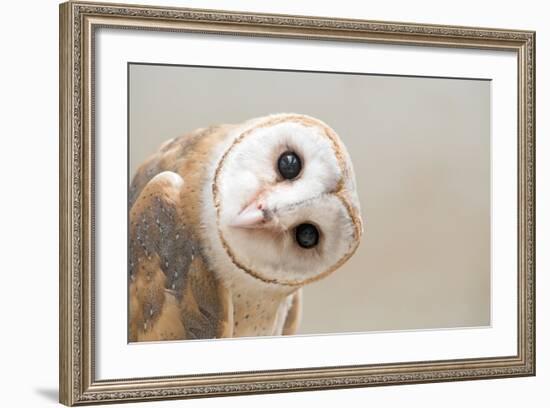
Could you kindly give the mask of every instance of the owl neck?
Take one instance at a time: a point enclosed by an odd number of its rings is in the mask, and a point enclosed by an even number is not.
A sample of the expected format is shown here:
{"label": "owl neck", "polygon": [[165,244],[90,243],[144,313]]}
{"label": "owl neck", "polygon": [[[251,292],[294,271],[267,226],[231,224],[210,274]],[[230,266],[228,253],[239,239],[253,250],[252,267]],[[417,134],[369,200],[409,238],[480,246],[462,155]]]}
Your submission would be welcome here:
{"label": "owl neck", "polygon": [[299,289],[283,285],[267,283],[245,274],[241,271],[237,276],[233,276],[229,282],[227,282],[230,290],[233,307],[233,337],[254,336],[262,336],[281,335],[286,317],[290,304],[292,294]]}

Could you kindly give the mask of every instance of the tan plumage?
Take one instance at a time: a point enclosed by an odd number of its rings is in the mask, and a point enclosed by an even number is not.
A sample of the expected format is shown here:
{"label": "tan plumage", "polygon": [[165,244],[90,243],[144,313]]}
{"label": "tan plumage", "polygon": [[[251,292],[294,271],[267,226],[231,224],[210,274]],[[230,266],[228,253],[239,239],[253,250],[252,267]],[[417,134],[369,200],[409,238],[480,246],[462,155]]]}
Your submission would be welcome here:
{"label": "tan plumage", "polygon": [[164,172],[154,177],[142,190],[132,208],[130,218],[130,341],[162,340],[225,337],[232,336],[229,299],[216,278],[205,266],[202,255],[190,229],[186,224],[180,201],[182,182],[175,173]]}
{"label": "tan plumage", "polygon": [[[232,337],[250,335],[295,334],[301,314],[301,286],[317,277],[311,277],[301,282],[276,278],[263,279],[262,271],[252,271],[240,265],[228,247],[222,258],[235,264],[223,271],[212,255],[220,251],[212,242],[211,234],[221,237],[221,229],[217,235],[208,224],[212,221],[205,218],[206,194],[217,188],[214,184],[219,167],[207,165],[216,161],[222,163],[228,148],[238,142],[238,136],[245,134],[240,125],[223,125],[198,130],[164,143],[159,150],[138,169],[131,184],[129,194],[129,341],[142,341]],[[353,233],[358,244],[361,227],[356,204],[348,199],[348,191],[344,185],[347,179],[343,178],[336,193],[343,204],[344,211],[352,212]],[[356,248],[355,244],[330,268],[318,274],[320,278],[334,270],[350,256]],[[276,116],[279,122],[303,120],[306,126],[312,126],[310,118],[299,115]],[[257,120],[245,126],[247,133],[256,126],[266,126],[266,120]],[[279,233],[274,231],[271,239],[276,241]],[[348,177],[349,170],[345,167],[344,177]]]}

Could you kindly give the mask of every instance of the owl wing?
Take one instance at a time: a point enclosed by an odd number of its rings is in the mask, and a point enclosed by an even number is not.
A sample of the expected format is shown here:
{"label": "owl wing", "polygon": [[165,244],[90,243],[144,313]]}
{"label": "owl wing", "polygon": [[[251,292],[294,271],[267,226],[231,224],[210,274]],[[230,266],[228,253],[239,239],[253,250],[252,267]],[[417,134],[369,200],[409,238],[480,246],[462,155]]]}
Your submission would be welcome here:
{"label": "owl wing", "polygon": [[232,319],[231,306],[227,292],[214,275],[206,266],[196,237],[192,232],[194,227],[187,224],[183,214],[183,178],[174,172],[165,171],[150,179],[143,187],[133,202],[129,217],[129,341],[150,341],[203,338],[230,337],[232,333]]}
{"label": "owl wing", "polygon": [[300,289],[292,295],[291,303],[283,326],[283,335],[291,335],[296,334],[301,319],[302,309],[302,289]]}

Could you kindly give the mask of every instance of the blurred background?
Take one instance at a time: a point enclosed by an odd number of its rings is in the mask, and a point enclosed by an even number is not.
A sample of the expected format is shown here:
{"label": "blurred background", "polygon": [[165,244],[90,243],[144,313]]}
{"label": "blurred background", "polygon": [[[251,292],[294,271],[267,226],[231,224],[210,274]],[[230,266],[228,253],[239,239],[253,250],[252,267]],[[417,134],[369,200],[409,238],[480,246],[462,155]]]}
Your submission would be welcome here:
{"label": "blurred background", "polygon": [[490,324],[490,81],[478,80],[256,70],[131,64],[129,83],[129,166],[131,178],[139,164],[155,151],[163,141],[200,127],[223,123],[237,123],[270,113],[291,112],[311,115],[329,124],[340,136],[350,152],[356,174],[365,228],[363,240],[355,255],[341,268],[327,278],[304,287],[304,306],[300,334],[486,326]]}

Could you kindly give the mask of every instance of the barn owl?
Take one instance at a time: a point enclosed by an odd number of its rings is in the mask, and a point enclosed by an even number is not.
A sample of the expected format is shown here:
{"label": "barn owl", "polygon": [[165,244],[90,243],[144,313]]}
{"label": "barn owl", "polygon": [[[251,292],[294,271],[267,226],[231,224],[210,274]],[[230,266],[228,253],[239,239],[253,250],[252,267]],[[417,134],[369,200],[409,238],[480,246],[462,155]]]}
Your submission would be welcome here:
{"label": "barn owl", "polygon": [[139,167],[130,186],[129,199],[129,341],[141,341],[285,335],[296,333],[301,316],[302,286],[327,276],[347,261],[357,248],[363,230],[353,168],[349,155],[335,131],[318,119],[298,114],[278,114],[249,120],[241,124],[213,126],[197,130],[164,143],[157,152]]}

